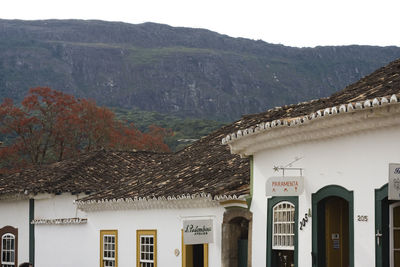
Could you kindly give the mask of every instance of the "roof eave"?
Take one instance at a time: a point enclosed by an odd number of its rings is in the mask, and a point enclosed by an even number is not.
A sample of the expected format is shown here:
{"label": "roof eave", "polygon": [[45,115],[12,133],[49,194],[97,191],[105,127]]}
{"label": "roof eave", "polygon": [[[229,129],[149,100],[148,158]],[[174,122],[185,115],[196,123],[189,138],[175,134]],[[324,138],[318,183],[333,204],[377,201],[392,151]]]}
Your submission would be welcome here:
{"label": "roof eave", "polygon": [[106,210],[144,209],[156,209],[160,208],[165,209],[200,208],[213,207],[220,207],[220,202],[232,200],[241,200],[246,198],[242,195],[238,197],[235,195],[220,195],[212,197],[211,194],[202,193],[200,194],[192,194],[164,197],[143,197],[112,199],[108,199],[78,200],[74,202],[81,211],[92,212]]}
{"label": "roof eave", "polygon": [[228,144],[232,153],[245,157],[252,155],[262,150],[295,144],[301,142],[342,135],[354,132],[392,126],[400,125],[400,116],[392,116],[400,114],[400,104],[396,95],[392,95],[389,99],[385,97],[354,103],[324,109],[303,117],[286,119],[287,120],[276,120],[262,124],[260,124],[228,136],[224,138],[223,143]]}

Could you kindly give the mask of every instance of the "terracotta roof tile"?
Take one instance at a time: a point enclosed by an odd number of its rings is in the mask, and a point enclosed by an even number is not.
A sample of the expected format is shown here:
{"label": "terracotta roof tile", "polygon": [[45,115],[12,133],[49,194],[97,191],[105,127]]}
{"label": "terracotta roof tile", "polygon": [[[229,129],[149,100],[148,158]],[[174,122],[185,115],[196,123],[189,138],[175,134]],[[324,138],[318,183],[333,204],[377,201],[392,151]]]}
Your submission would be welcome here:
{"label": "terracotta roof tile", "polygon": [[56,193],[69,192],[73,193],[86,192],[92,193],[90,199],[116,199],[121,198],[175,196],[185,194],[207,193],[213,196],[220,195],[240,195],[249,193],[249,164],[248,159],[242,159],[238,156],[230,154],[229,148],[220,144],[220,140],[231,128],[223,128],[202,139],[181,151],[174,153],[131,152],[113,151],[97,151],[81,155],[76,159],[72,159],[44,166],[32,168],[10,175],[0,177],[0,196],[18,194],[22,195],[26,192],[31,194],[44,193]]}

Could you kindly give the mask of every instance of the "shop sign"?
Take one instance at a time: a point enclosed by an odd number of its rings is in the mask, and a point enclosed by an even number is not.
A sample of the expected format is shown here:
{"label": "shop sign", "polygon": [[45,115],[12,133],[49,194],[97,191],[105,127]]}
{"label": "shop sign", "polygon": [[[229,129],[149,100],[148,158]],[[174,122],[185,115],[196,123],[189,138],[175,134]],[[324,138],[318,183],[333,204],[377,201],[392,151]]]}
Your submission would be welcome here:
{"label": "shop sign", "polygon": [[206,220],[184,220],[183,223],[183,234],[184,244],[196,244],[213,243],[213,221],[212,219],[208,219]]}
{"label": "shop sign", "polygon": [[267,180],[266,185],[266,196],[298,196],[302,194],[304,190],[304,177],[302,176],[281,176],[277,177],[271,177]]}
{"label": "shop sign", "polygon": [[389,166],[389,177],[388,188],[388,199],[391,200],[400,200],[400,164],[396,163],[390,163]]}

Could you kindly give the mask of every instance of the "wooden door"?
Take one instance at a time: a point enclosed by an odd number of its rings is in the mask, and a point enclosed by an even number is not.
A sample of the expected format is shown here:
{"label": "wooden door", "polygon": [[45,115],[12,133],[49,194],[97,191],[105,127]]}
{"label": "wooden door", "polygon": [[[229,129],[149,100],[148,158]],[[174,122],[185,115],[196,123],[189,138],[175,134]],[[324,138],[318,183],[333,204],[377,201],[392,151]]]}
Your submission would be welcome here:
{"label": "wooden door", "polygon": [[326,267],[349,267],[349,262],[349,215],[348,202],[342,198],[336,197],[329,197],[325,202],[325,245]]}
{"label": "wooden door", "polygon": [[247,267],[248,255],[248,240],[246,239],[239,239],[238,242],[238,267]]}

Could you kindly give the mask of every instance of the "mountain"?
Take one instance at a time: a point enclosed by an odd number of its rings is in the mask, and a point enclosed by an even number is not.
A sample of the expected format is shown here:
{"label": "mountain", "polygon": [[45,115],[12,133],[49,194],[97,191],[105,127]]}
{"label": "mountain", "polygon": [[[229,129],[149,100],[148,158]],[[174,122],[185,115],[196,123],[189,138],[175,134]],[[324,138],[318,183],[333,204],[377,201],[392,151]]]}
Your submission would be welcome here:
{"label": "mountain", "polygon": [[0,96],[21,100],[30,87],[47,86],[76,96],[95,99],[98,104],[118,108],[151,111],[183,117],[193,117],[228,121],[239,118],[243,114],[260,112],[272,107],[327,96],[366,75],[400,56],[400,47],[347,46],[333,47],[296,48],[241,38],[234,38],[203,29],[184,28],[152,23],[146,23],[136,25],[116,22],[69,20],[22,21],[18,20],[0,20]]}

